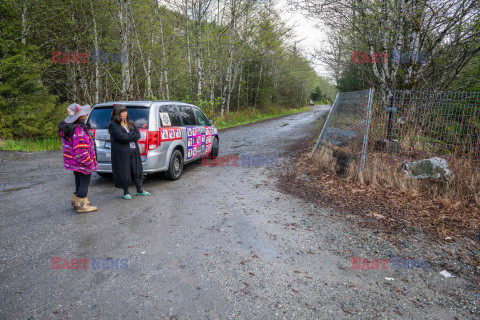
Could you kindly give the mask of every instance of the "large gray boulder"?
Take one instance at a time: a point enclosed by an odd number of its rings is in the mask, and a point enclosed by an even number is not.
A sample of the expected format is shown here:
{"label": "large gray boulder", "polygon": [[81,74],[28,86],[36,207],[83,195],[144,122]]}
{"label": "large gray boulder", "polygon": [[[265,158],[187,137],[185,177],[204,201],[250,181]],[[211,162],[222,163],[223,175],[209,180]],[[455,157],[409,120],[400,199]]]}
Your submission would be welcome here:
{"label": "large gray boulder", "polygon": [[453,176],[453,172],[449,168],[446,160],[442,158],[435,157],[433,158],[425,159],[417,161],[411,162],[405,162],[402,164],[402,168],[406,175],[412,178],[417,179],[442,180],[449,180]]}

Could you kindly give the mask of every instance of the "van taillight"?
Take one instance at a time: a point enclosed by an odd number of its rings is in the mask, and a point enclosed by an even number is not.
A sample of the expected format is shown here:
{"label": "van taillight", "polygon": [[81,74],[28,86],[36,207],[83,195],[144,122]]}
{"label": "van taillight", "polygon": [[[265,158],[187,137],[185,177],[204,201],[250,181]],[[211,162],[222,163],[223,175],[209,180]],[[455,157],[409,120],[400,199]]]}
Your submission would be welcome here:
{"label": "van taillight", "polygon": [[89,130],[93,137],[94,138],[95,138],[96,130],[97,129],[91,129]]}
{"label": "van taillight", "polygon": [[148,134],[148,150],[153,150],[160,146],[159,136],[159,132],[157,131],[149,131]]}
{"label": "van taillight", "polygon": [[148,130],[144,129],[139,129],[141,136],[141,137],[137,142],[139,146],[141,156],[146,156],[147,154],[147,134]]}

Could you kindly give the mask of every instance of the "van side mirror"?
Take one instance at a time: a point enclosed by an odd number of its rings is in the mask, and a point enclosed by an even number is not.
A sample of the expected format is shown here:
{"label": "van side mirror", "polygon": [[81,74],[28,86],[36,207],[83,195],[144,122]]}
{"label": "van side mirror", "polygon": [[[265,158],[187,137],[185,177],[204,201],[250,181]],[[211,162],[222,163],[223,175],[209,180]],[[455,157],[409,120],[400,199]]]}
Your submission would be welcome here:
{"label": "van side mirror", "polygon": [[211,125],[215,124],[214,123],[214,120],[213,119],[209,119],[210,126]]}

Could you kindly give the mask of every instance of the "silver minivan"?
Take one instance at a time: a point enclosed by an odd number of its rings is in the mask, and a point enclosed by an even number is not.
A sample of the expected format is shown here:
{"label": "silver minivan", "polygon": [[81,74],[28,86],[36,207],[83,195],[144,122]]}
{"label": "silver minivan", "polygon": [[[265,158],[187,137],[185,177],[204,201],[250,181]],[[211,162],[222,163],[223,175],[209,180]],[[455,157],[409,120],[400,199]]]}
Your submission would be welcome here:
{"label": "silver minivan", "polygon": [[183,171],[183,165],[208,156],[212,158],[218,156],[219,148],[218,130],[213,126],[213,121],[208,119],[202,111],[195,105],[174,101],[117,101],[98,104],[94,106],[87,119],[87,123],[95,139],[97,160],[99,168],[96,172],[102,176],[111,174],[111,149],[110,136],[108,130],[112,109],[115,104],[121,104],[127,107],[130,120],[134,121],[141,134],[141,138],[138,143],[142,160],[144,173],[165,172],[165,176],[171,180],[179,179]]}

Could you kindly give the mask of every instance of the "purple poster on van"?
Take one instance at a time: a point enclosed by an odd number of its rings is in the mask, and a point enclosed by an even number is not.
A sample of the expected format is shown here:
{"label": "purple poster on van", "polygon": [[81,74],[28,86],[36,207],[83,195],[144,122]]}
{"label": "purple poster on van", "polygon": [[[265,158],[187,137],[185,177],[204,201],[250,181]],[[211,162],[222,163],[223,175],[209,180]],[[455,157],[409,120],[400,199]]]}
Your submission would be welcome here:
{"label": "purple poster on van", "polygon": [[187,139],[187,160],[193,158],[197,156],[197,152],[198,146],[202,144],[202,135],[199,131],[198,133],[196,127],[186,127]]}

